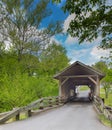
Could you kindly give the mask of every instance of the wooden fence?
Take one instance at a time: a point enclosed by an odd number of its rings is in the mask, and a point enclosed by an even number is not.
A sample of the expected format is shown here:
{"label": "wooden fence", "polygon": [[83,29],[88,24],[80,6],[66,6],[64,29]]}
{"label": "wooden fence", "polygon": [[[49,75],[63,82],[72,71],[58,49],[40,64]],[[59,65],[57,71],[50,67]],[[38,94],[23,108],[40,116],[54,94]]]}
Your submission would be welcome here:
{"label": "wooden fence", "polygon": [[112,121],[112,107],[106,106],[105,107],[104,100],[103,99],[97,96],[94,96],[94,105],[96,109],[99,113],[104,115],[105,117],[111,121]]}
{"label": "wooden fence", "polygon": [[27,113],[28,117],[32,116],[33,112],[36,112],[34,111],[39,112],[39,111],[41,112],[47,109],[62,105],[67,101],[62,97],[44,97],[46,98],[42,98],[36,101],[35,101],[28,105],[23,107],[17,108],[16,108],[13,110],[9,112],[0,114],[0,124],[2,124],[9,120],[10,119],[15,117],[15,120],[19,120],[20,118],[20,114],[24,112]]}

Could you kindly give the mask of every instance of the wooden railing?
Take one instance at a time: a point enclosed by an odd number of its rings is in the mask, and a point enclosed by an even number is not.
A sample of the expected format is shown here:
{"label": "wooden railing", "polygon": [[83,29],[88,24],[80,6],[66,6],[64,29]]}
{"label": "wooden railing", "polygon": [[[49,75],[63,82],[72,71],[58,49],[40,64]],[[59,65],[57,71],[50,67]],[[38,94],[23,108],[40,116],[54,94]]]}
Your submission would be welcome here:
{"label": "wooden railing", "polygon": [[16,108],[13,110],[9,112],[2,114],[4,113],[0,114],[1,119],[0,117],[0,124],[2,124],[9,120],[10,119],[14,117],[15,117],[15,120],[19,120],[20,118],[20,114],[24,112],[27,112],[28,117],[32,116],[33,112],[38,112],[42,111],[41,112],[47,109],[59,106],[64,104],[66,101],[63,97],[46,97],[42,98],[33,102],[30,104],[26,106],[18,108]]}
{"label": "wooden railing", "polygon": [[96,109],[99,113],[104,115],[108,120],[112,121],[112,107],[106,106],[105,107],[104,100],[103,99],[97,96],[94,96],[94,105]]}

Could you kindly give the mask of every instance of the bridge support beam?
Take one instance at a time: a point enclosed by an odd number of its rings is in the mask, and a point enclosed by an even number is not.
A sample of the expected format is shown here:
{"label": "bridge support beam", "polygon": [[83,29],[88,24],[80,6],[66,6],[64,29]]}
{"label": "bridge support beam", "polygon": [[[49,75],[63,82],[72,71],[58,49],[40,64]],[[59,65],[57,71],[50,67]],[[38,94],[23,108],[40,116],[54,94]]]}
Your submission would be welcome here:
{"label": "bridge support beam", "polygon": [[63,84],[64,80],[62,83],[61,79],[59,82],[59,96],[65,98],[66,96],[66,89],[62,86],[64,86],[64,82]]}
{"label": "bridge support beam", "polygon": [[100,96],[100,81],[98,75],[97,78],[97,85],[96,90],[97,88],[96,95],[99,96]]}

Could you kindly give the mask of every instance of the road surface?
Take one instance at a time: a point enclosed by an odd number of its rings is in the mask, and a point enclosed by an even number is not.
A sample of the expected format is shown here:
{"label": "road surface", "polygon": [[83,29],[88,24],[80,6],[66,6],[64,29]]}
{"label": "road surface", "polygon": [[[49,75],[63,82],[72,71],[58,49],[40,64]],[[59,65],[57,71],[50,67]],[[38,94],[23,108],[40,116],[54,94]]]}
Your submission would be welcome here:
{"label": "road surface", "polygon": [[83,103],[79,102],[81,103],[69,103],[59,108],[53,110],[47,111],[49,112],[44,112],[36,116],[31,117],[25,120],[19,121],[13,123],[2,125],[0,126],[0,130],[112,130],[112,129],[105,126],[101,124],[97,117],[96,112],[95,112],[91,103]]}

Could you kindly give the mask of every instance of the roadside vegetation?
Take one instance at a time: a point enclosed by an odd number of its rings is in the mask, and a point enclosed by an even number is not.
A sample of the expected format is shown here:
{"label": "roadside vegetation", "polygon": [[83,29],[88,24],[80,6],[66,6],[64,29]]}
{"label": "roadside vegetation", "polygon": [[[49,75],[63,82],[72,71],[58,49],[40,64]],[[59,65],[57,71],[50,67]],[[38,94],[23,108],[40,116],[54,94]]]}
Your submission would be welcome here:
{"label": "roadside vegetation", "polygon": [[[98,62],[94,65],[92,66],[95,67],[99,72],[99,70],[105,74],[105,77],[102,79],[101,84],[102,86],[100,90],[100,97],[104,99],[104,103],[106,107],[107,106],[112,107],[112,69],[110,65],[111,65],[111,62],[109,62],[109,64],[103,61],[99,61],[101,62]],[[102,114],[98,116],[100,117],[99,118],[102,123],[107,126],[112,127],[112,121],[111,121],[108,119]]]}
{"label": "roadside vegetation", "polygon": [[82,91],[90,90],[89,89],[89,87],[87,86],[80,86],[79,90]]}
{"label": "roadside vegetation", "polygon": [[60,44],[52,40],[51,37],[60,33],[62,29],[60,21],[53,21],[41,29],[42,24],[41,24],[44,19],[52,14],[50,8],[48,8],[49,0],[43,0],[36,2],[34,7],[32,7],[34,1],[32,0],[29,1],[25,0],[10,1],[2,0],[0,3],[0,60],[0,112],[9,111],[16,107],[20,107],[29,104],[29,103],[42,97],[50,96],[54,96],[58,95],[58,86],[57,82],[53,78],[54,75],[67,66],[68,66],[69,60],[66,55],[66,51],[64,47]]}
{"label": "roadside vegetation", "polygon": [[112,106],[112,70],[111,66],[107,63],[103,61],[100,61],[98,62],[94,65],[92,66],[99,71],[100,71],[105,74],[105,77],[101,80],[101,84],[102,86],[100,90],[100,95],[103,99],[104,98],[106,106],[107,105]]}
{"label": "roadside vegetation", "polygon": [[99,118],[101,122],[102,123],[107,126],[112,128],[112,121],[108,120],[104,115],[99,115]]}
{"label": "roadside vegetation", "polygon": [[103,88],[101,88],[100,93],[100,97],[104,98],[105,102],[106,107],[107,106],[111,106],[112,108],[112,92],[111,90],[108,94],[108,98],[105,98],[105,92]]}
{"label": "roadside vegetation", "polygon": [[[53,79],[53,76],[63,68],[67,66],[69,61],[66,55],[66,51],[65,50],[61,45],[54,44],[50,45],[43,53],[47,52],[46,53],[46,56],[43,54],[45,59],[41,59],[41,61],[39,61],[37,56],[30,55],[27,54],[20,62],[18,62],[16,54],[11,53],[13,52],[5,51],[5,49],[0,58],[0,105],[0,112],[7,111],[13,109],[13,108],[22,106],[26,105],[31,102],[38,99],[39,98],[49,96],[57,96],[58,94],[58,85],[57,81]],[[47,49],[50,47],[51,48],[48,52]],[[51,50],[55,49],[55,52]],[[60,60],[63,59],[64,59],[64,61]],[[58,52],[58,53],[56,52],[57,50]]]}

